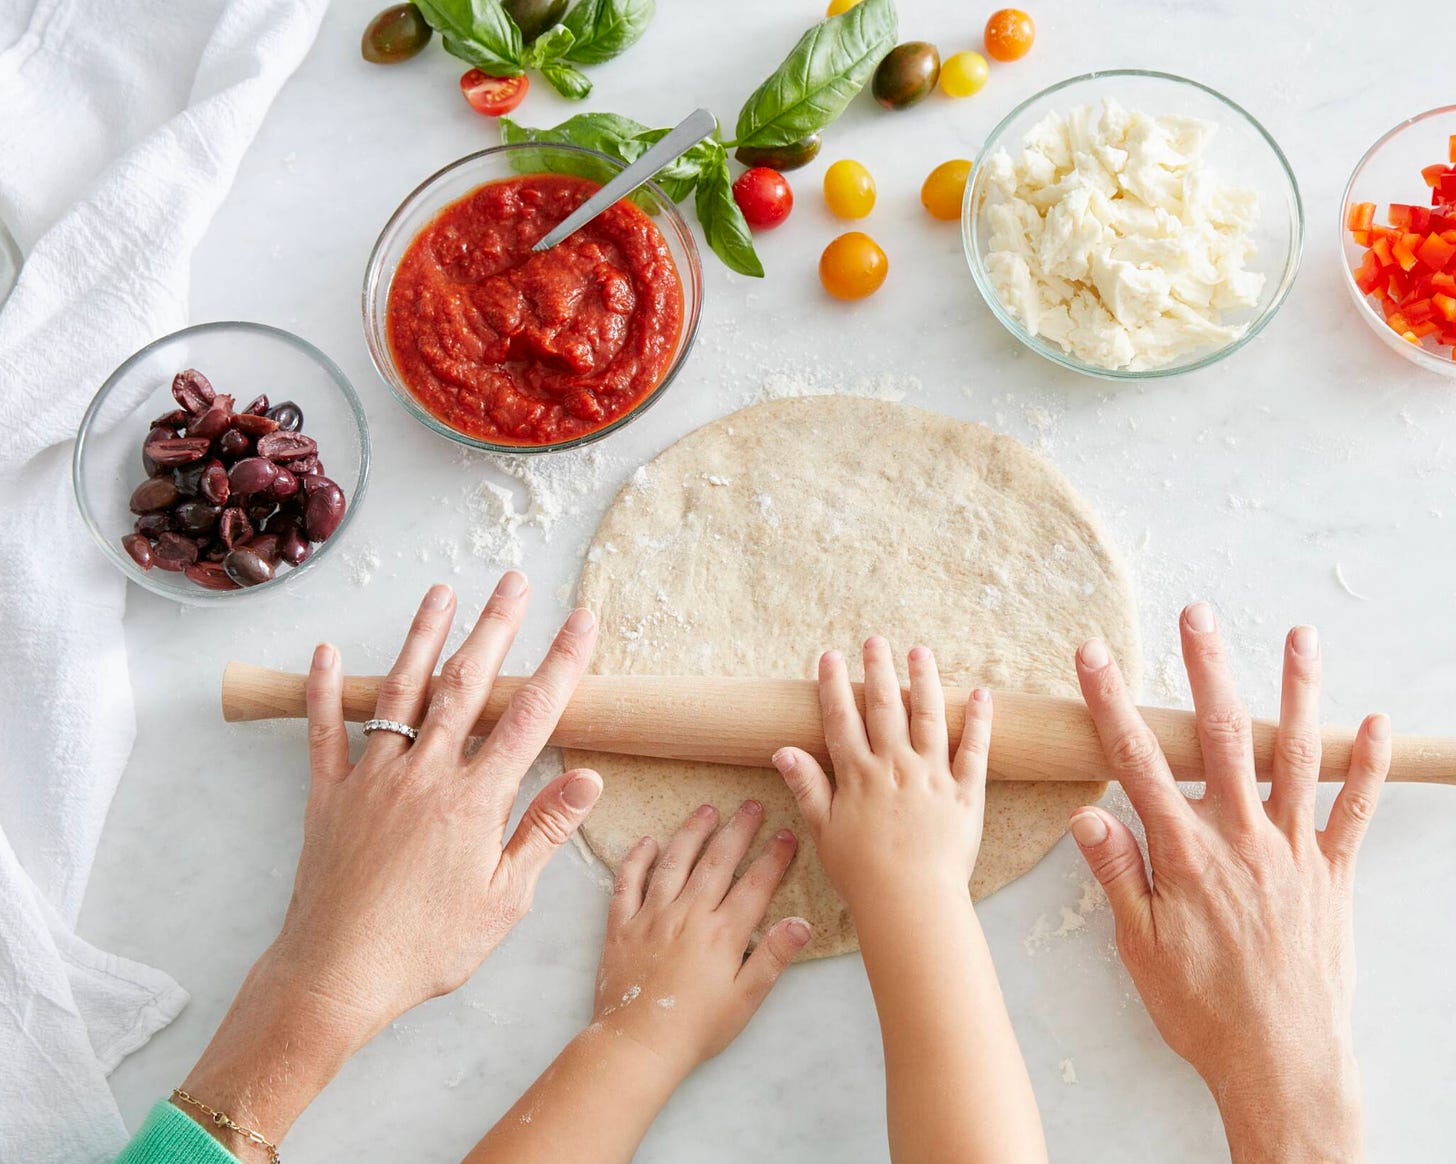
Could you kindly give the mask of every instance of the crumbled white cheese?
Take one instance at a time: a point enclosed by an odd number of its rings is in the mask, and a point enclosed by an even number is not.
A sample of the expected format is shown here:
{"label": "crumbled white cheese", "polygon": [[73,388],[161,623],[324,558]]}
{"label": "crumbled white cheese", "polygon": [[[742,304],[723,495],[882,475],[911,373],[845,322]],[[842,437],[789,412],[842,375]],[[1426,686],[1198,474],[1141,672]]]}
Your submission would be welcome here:
{"label": "crumbled white cheese", "polygon": [[1000,150],[986,162],[984,215],[988,234],[986,265],[999,300],[1033,335],[1045,337],[1084,362],[1111,369],[1148,369],[1166,365],[1202,347],[1225,344],[1243,334],[1244,325],[1225,325],[1223,314],[1257,304],[1265,276],[1245,267],[1256,251],[1251,235],[1259,210],[1255,191],[1221,184],[1208,167],[1204,151],[1217,126],[1197,119],[1130,112],[1109,98],[1099,109],[1086,106],[1046,117],[1029,131],[1018,158]]}

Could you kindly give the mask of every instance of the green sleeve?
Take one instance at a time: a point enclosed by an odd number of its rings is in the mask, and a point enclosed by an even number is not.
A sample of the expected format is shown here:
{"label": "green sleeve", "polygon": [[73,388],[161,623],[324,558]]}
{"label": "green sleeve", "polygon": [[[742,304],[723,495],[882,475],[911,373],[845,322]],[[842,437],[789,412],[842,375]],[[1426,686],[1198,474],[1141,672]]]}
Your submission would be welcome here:
{"label": "green sleeve", "polygon": [[196,1122],[170,1102],[162,1101],[154,1106],[139,1132],[116,1159],[115,1164],[239,1164],[239,1160]]}

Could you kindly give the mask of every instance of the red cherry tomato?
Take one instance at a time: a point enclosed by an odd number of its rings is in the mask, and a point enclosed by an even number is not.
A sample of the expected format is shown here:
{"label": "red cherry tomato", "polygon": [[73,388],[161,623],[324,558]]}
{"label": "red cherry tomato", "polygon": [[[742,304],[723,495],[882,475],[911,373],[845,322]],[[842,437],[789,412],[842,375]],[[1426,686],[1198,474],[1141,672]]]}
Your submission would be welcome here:
{"label": "red cherry tomato", "polygon": [[770,167],[753,167],[744,172],[734,183],[732,189],[733,195],[749,226],[756,229],[771,229],[785,220],[792,209],[793,197],[789,184],[782,174]]}
{"label": "red cherry tomato", "polygon": [[476,111],[487,116],[498,117],[510,112],[519,106],[524,98],[529,86],[528,78],[524,75],[505,77],[490,76],[473,67],[461,77],[460,86],[464,97]]}

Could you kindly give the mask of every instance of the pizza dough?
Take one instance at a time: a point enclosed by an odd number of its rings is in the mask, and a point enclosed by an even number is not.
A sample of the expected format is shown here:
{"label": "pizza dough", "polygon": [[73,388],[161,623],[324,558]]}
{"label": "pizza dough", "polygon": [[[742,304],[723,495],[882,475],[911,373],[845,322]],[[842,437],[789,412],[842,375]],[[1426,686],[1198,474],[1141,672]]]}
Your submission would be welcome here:
{"label": "pizza dough", "polygon": [[[1109,643],[1135,687],[1141,671],[1133,606],[1123,567],[1099,533],[1093,516],[1056,470],[1015,440],[975,425],[895,403],[834,396],[771,401],[734,413],[683,438],[630,478],[601,522],[581,578],[578,600],[598,613],[602,632],[592,668],[603,673],[814,677],[820,652],[837,646],[858,673],[859,646],[872,632],[887,635],[900,662],[916,643],[932,647],[946,683],[1075,696],[1074,652],[1083,639],[1097,634]],[[600,770],[606,790],[583,828],[589,847],[613,869],[644,833],[665,840],[698,804],[711,801],[727,816],[746,797],[765,804],[761,842],[786,825],[798,833],[802,846],[768,913],[769,920],[797,913],[816,927],[805,956],[825,956],[857,948],[852,923],[819,862],[792,799],[775,771],[568,751],[567,764]],[[1063,834],[1070,811],[1101,796],[1105,784],[996,784],[988,788],[985,834],[970,890],[982,898],[1031,868]]]}

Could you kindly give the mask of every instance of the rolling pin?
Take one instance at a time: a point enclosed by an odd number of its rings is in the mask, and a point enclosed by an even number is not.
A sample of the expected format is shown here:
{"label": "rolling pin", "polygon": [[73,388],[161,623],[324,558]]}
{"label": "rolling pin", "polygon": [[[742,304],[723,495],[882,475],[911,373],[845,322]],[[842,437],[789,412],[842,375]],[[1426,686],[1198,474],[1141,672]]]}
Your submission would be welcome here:
{"label": "rolling pin", "polygon": [[[793,744],[827,762],[817,688],[815,681],[667,676],[587,676],[583,678],[549,741],[557,746],[621,754],[767,768],[776,749]],[[1080,700],[998,691],[989,761],[989,778],[1010,781],[1097,781],[1111,778],[1095,729]],[[221,707],[228,722],[305,716],[304,676],[234,662],[226,666]],[[1393,762],[1389,780],[1456,785],[1456,739],[1396,735],[1392,740]],[[1159,739],[1175,778],[1201,780],[1202,762],[1193,714],[1184,710],[1144,708],[1141,714]],[[1342,781],[1348,768],[1354,731],[1324,727],[1320,780]],[[381,677],[345,677],[343,700],[346,721],[362,722],[373,715]],[[524,679],[500,677],[493,687],[475,734],[486,735]],[[1260,720],[1253,725],[1256,768],[1263,780],[1271,773],[1276,724]],[[959,740],[969,690],[947,687],[945,693],[950,739]],[[855,684],[855,696],[863,708],[862,686]]]}

